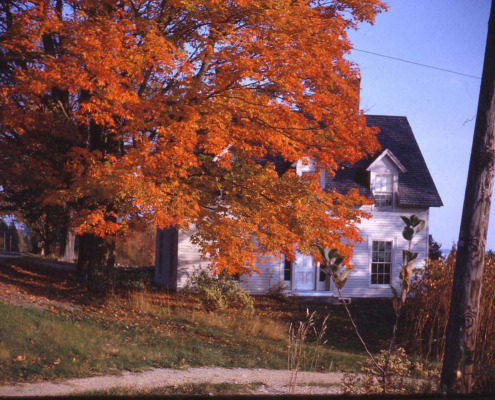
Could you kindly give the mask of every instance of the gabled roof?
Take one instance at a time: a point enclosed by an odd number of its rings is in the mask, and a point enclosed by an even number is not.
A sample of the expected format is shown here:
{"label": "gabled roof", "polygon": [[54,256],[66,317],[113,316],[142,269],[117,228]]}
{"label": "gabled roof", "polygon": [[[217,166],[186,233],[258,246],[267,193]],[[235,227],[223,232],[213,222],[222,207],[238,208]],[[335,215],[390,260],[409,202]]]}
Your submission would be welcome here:
{"label": "gabled roof", "polygon": [[400,161],[393,153],[393,152],[388,149],[385,149],[374,161],[373,160],[366,170],[371,171],[375,165],[376,164],[385,157],[387,157],[395,164],[399,171],[403,173],[407,171]]}
{"label": "gabled roof", "polygon": [[342,165],[336,172],[334,177],[327,177],[327,188],[333,188],[342,193],[346,193],[352,188],[358,188],[361,194],[371,198],[372,196],[369,186],[369,172],[365,169],[384,153],[383,149],[389,149],[406,170],[399,175],[399,181],[397,197],[400,205],[406,207],[439,207],[443,204],[423,157],[408,121],[406,117],[394,116],[366,115],[367,126],[380,128],[377,138],[382,148],[379,152],[372,157],[365,158],[352,165]]}

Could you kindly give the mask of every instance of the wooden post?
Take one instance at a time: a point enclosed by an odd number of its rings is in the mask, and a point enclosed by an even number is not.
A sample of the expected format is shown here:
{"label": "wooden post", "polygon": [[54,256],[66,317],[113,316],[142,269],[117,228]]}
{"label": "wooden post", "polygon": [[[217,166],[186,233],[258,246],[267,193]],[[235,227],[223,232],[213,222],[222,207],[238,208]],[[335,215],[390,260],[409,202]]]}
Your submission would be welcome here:
{"label": "wooden post", "polygon": [[472,389],[476,339],[478,327],[480,298],[484,265],[485,249],[493,183],[495,156],[495,0],[492,0],[480,93],[465,195],[457,252],[455,271],[441,380],[441,384],[444,389],[465,393],[470,393]]}

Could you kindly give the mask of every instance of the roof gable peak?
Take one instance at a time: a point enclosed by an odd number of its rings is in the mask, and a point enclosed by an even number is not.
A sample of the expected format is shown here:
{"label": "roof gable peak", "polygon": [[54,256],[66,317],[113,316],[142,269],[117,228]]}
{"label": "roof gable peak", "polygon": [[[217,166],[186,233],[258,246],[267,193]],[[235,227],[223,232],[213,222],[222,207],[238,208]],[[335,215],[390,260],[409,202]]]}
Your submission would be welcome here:
{"label": "roof gable peak", "polygon": [[403,173],[408,171],[407,170],[400,161],[393,153],[392,151],[387,148],[366,168],[366,171],[370,171],[376,163],[377,163],[385,157],[388,157],[396,166],[399,170],[399,171]]}

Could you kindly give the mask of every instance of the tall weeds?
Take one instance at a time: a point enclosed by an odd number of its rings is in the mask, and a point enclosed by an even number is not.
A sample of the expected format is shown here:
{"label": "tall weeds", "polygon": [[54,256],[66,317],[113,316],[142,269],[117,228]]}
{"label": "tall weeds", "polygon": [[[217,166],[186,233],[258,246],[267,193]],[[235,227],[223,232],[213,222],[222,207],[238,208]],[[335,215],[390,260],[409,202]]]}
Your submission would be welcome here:
{"label": "tall weeds", "polygon": [[[297,387],[297,382],[298,372],[303,369],[315,372],[319,360],[321,347],[326,343],[324,338],[327,327],[327,323],[329,316],[325,317],[319,330],[316,326],[315,316],[316,312],[310,313],[308,309],[306,311],[306,319],[296,324],[291,324],[289,329],[288,362],[288,367],[291,374],[289,384],[289,392],[294,393]],[[311,343],[307,342],[311,339],[313,339]]]}
{"label": "tall weeds", "polygon": [[[445,338],[447,326],[455,263],[456,252],[454,248],[446,260],[429,261],[423,270],[417,271],[413,291],[414,295],[406,307],[405,317],[404,344],[411,350],[419,354],[424,358],[441,361],[445,346]],[[477,339],[475,361],[478,370],[476,375],[484,382],[488,379],[495,380],[495,253],[486,253],[480,309],[479,328]]]}

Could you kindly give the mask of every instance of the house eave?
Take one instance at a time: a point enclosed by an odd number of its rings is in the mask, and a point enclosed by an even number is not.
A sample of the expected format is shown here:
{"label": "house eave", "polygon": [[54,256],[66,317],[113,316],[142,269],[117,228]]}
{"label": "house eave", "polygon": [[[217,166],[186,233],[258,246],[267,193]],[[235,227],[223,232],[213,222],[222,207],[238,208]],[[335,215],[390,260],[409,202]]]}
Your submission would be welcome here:
{"label": "house eave", "polygon": [[408,208],[421,208],[438,207],[442,207],[444,202],[440,201],[428,201],[430,202],[422,201],[424,202],[418,201],[400,201],[400,199],[398,199],[398,203],[399,207]]}

